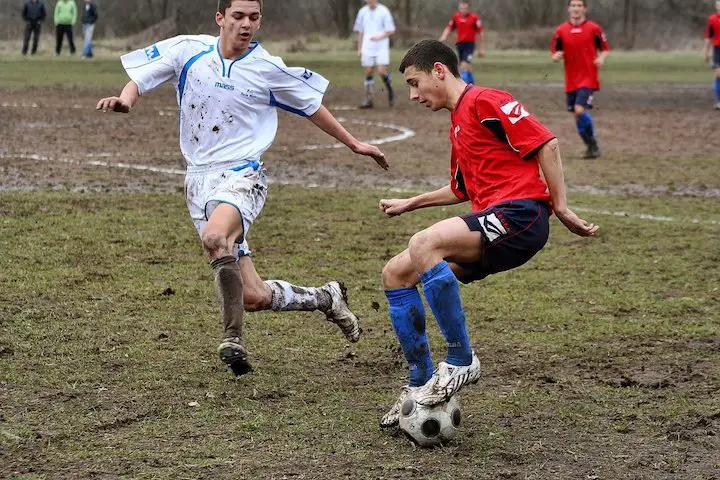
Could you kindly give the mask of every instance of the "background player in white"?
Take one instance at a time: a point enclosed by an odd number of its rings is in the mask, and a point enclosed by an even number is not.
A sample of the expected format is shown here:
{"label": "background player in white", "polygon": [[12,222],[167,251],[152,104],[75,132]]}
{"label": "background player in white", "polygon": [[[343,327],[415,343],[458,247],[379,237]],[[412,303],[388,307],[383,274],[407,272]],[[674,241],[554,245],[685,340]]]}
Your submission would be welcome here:
{"label": "background player in white", "polygon": [[344,288],[339,282],[331,282],[319,288],[298,287],[281,280],[263,281],[254,268],[246,238],[249,228],[263,207],[267,192],[267,183],[260,158],[273,142],[277,129],[277,107],[309,118],[317,126],[346,145],[355,153],[372,157],[382,168],[389,168],[384,155],[377,147],[360,142],[347,132],[321,103],[328,81],[318,74],[303,68],[288,68],[279,57],[272,56],[251,39],[262,23],[262,0],[219,0],[215,21],[220,28],[219,38],[206,35],[179,36],[122,56],[122,63],[131,79],[118,97],[102,98],[97,105],[98,110],[128,113],[144,93],[169,81],[175,85],[179,107],[181,149],[187,163],[185,186],[187,204],[205,251],[210,257],[225,329],[218,351],[221,359],[239,376],[251,370],[243,340],[243,314],[245,310],[319,310],[340,327],[349,341],[357,341],[360,333],[358,319],[348,308]]}
{"label": "background player in white", "polygon": [[388,95],[389,106],[394,106],[394,93],[388,68],[390,61],[390,37],[395,31],[395,24],[391,13],[387,7],[381,4],[376,0],[366,0],[367,4],[360,9],[356,18],[354,26],[354,31],[358,32],[358,53],[361,58],[361,64],[365,69],[365,85],[366,97],[360,108],[373,108],[374,69],[376,68],[386,87]]}

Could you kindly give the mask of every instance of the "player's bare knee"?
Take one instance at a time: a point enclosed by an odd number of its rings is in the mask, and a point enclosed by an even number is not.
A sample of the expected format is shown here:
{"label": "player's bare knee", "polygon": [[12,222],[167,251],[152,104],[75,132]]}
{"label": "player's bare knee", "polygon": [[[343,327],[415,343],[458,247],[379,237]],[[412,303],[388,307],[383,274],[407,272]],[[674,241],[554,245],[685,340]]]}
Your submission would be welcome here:
{"label": "player's bare knee", "polygon": [[585,112],[585,108],[583,106],[579,105],[575,105],[574,108],[574,114],[577,116],[581,115]]}
{"label": "player's bare knee", "polygon": [[381,277],[383,286],[385,290],[400,288],[402,288],[401,281],[401,271],[399,263],[398,257],[394,257],[385,265],[382,271]]}
{"label": "player's bare knee", "polygon": [[421,255],[429,253],[435,250],[439,247],[436,236],[433,233],[431,229],[426,229],[412,236],[409,243],[409,251],[412,258],[416,258]]}
{"label": "player's bare knee", "polygon": [[229,253],[227,238],[223,234],[212,232],[203,232],[202,238],[203,248],[211,258],[216,258],[220,256],[229,255]]}

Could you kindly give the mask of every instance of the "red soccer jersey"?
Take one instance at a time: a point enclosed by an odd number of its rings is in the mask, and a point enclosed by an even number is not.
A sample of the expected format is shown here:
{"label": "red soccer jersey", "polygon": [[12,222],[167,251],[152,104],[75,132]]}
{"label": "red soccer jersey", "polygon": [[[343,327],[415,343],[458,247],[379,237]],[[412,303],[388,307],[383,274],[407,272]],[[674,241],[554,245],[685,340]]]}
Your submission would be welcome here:
{"label": "red soccer jersey", "polygon": [[458,11],[453,16],[447,26],[452,30],[456,30],[456,43],[470,42],[475,43],[476,39],[476,33],[483,31],[483,25],[478,15],[472,12],[464,16]]}
{"label": "red soccer jersey", "polygon": [[576,26],[569,22],[565,22],[556,29],[551,46],[552,53],[562,50],[564,55],[566,92],[576,91],[581,88],[588,88],[599,91],[600,86],[599,82],[598,67],[593,63],[599,51],[606,51],[610,49],[602,28],[597,24],[591,21],[586,21]]}
{"label": "red soccer jersey", "polygon": [[546,183],[541,177],[536,153],[537,149],[556,136],[533,116],[508,92],[468,85],[452,111],[450,137],[452,146],[451,169],[451,189],[458,198],[471,201],[473,211],[481,211],[491,206],[510,200],[529,199],[549,201],[550,197]]}
{"label": "red soccer jersey", "polygon": [[715,47],[720,47],[720,14],[715,13],[709,16],[705,32],[705,38],[710,39]]}

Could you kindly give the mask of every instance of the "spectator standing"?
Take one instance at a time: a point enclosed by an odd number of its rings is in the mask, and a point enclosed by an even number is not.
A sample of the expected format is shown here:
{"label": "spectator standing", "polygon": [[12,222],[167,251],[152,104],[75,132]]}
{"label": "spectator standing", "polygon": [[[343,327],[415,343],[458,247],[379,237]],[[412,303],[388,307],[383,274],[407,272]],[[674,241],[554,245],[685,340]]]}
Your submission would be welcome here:
{"label": "spectator standing", "polygon": [[22,52],[23,55],[27,55],[29,46],[30,37],[33,36],[33,42],[31,52],[32,56],[36,53],[38,46],[39,39],[41,31],[41,26],[47,16],[44,4],[43,4],[42,0],[27,0],[23,8],[22,17],[26,24]]}
{"label": "spectator standing", "polygon": [[56,27],[56,56],[59,55],[62,47],[63,36],[67,36],[70,48],[71,55],[75,55],[76,49],[74,39],[73,27],[77,21],[77,7],[74,0],[58,0],[55,9],[54,16],[54,20]]}
{"label": "spectator standing", "polygon": [[92,42],[95,26],[98,19],[97,6],[93,0],[85,0],[82,17],[81,19],[84,38],[83,57],[88,58],[93,58]]}

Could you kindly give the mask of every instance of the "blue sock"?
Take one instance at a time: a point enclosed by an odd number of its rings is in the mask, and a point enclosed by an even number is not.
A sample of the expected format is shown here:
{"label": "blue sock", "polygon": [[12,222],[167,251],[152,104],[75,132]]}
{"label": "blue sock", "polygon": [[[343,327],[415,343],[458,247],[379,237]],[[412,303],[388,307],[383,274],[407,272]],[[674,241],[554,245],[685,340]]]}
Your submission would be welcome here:
{"label": "blue sock", "polygon": [[470,71],[469,72],[468,70],[467,75],[469,81],[467,83],[475,84],[474,74]]}
{"label": "blue sock", "polygon": [[447,362],[456,366],[466,366],[472,363],[472,353],[466,325],[465,316],[462,306],[457,279],[446,261],[441,262],[419,276],[423,284],[423,290],[427,301],[433,313],[448,344]]}
{"label": "blue sock", "polygon": [[718,102],[720,102],[720,78],[716,78],[714,82],[715,91],[716,97]]}
{"label": "blue sock", "polygon": [[593,121],[590,113],[586,111],[580,115],[576,116],[576,124],[578,132],[583,140],[586,144],[593,140],[594,140],[594,130]]}
{"label": "blue sock", "polygon": [[462,80],[467,83],[472,83],[470,80],[471,76],[470,72],[465,71],[461,71],[460,74]]}
{"label": "blue sock", "polygon": [[400,342],[405,357],[408,362],[409,374],[409,386],[415,387],[424,385],[432,376],[434,368],[426,333],[425,309],[420,295],[416,287],[388,290],[384,291],[388,299],[390,315],[393,327]]}

